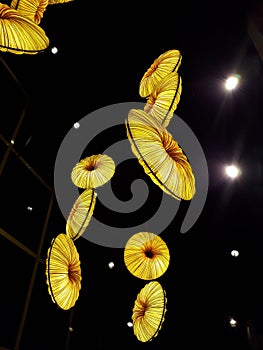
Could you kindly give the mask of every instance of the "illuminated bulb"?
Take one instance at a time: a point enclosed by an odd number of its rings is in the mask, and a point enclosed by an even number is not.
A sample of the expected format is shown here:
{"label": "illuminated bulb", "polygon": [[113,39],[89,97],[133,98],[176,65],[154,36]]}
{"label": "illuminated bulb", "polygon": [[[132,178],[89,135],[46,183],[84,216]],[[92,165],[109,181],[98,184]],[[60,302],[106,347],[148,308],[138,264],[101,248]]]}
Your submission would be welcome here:
{"label": "illuminated bulb", "polygon": [[52,47],[51,51],[54,55],[55,54],[58,52],[58,49],[55,47]]}
{"label": "illuminated bulb", "polygon": [[231,327],[236,327],[237,325],[237,321],[234,319],[232,318],[231,317],[229,322]]}
{"label": "illuminated bulb", "polygon": [[74,122],[74,128],[77,129],[81,126],[80,125],[77,121],[75,124]]}
{"label": "illuminated bulb", "polygon": [[11,140],[11,144],[14,144],[14,140]]}
{"label": "illuminated bulb", "polygon": [[133,325],[133,323],[131,322],[127,322],[127,326],[130,327],[134,326]]}
{"label": "illuminated bulb", "polygon": [[225,169],[226,174],[231,178],[235,178],[240,174],[240,170],[234,165],[229,165],[231,166],[226,166]]}
{"label": "illuminated bulb", "polygon": [[108,265],[111,270],[114,266],[114,263],[112,262],[111,261]]}
{"label": "illuminated bulb", "polygon": [[231,253],[232,256],[235,257],[239,256],[239,252],[236,250],[232,250]]}
{"label": "illuminated bulb", "polygon": [[28,206],[27,209],[28,211],[32,211],[34,209],[32,207]]}
{"label": "illuminated bulb", "polygon": [[69,332],[72,332],[73,330],[73,328],[71,327],[69,327]]}
{"label": "illuminated bulb", "polygon": [[237,87],[239,80],[240,77],[237,75],[233,75],[226,79],[225,86],[226,89],[230,91],[230,90],[234,90]]}

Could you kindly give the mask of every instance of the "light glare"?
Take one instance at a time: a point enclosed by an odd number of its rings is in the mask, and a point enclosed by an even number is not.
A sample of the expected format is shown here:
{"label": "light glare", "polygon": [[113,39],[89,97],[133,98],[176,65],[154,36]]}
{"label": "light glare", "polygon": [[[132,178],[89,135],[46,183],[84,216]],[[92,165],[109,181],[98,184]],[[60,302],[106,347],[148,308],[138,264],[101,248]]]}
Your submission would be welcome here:
{"label": "light glare", "polygon": [[55,54],[58,52],[58,49],[55,47],[52,47],[51,51],[54,55]]}
{"label": "light glare", "polygon": [[233,75],[235,76],[230,76],[230,77],[226,79],[225,86],[226,89],[230,91],[231,90],[235,89],[237,87],[239,80],[239,76],[237,75]]}
{"label": "light glare", "polygon": [[112,262],[111,261],[108,265],[111,270],[114,266],[114,263]]}
{"label": "light glare", "polygon": [[240,173],[240,171],[238,167],[234,165],[228,165],[230,166],[226,166],[225,169],[226,174],[231,178],[236,178]]}
{"label": "light glare", "polygon": [[237,326],[237,322],[234,318],[230,318],[229,323],[231,327],[236,327]]}
{"label": "light glare", "polygon": [[239,256],[239,252],[236,250],[232,250],[231,253],[232,256],[235,257]]}

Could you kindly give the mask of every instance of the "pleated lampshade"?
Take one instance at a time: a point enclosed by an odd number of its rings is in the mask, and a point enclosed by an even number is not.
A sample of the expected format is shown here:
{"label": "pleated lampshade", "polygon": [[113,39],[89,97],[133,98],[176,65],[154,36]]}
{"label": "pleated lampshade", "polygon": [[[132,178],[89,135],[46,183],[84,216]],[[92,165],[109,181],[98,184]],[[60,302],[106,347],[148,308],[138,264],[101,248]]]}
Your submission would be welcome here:
{"label": "pleated lampshade", "polygon": [[139,87],[139,95],[144,98],[149,96],[154,90],[158,82],[159,82],[168,74],[172,72],[177,71],[181,64],[182,56],[179,50],[173,49],[165,52],[155,59],[154,61],[144,74],[140,82]]}
{"label": "pleated lampshade", "polygon": [[195,178],[190,164],[186,156],[172,136],[162,124],[158,120],[153,118],[146,112],[142,110],[131,109],[128,114],[128,118],[125,120],[127,135],[131,145],[131,148],[145,172],[152,180],[157,185],[166,193],[177,199],[191,200],[195,193]]}
{"label": "pleated lampshade", "polygon": [[33,22],[37,24],[39,24],[41,21],[43,17],[45,11],[48,4],[48,0],[12,0],[10,6],[12,8],[16,10],[17,10],[18,14],[29,19]]}
{"label": "pleated lampshade", "polygon": [[46,281],[48,285],[48,291],[53,302],[57,304],[62,309],[67,310],[74,306],[79,296],[79,292],[81,288],[81,281],[82,279],[79,255],[72,239],[67,235],[61,232],[57,237],[53,239],[47,253],[46,264]]}
{"label": "pleated lampshade", "polygon": [[179,102],[182,90],[182,80],[177,72],[172,72],[167,75],[159,82],[157,84],[152,94],[148,97],[147,102],[144,108],[144,112],[145,111],[160,122],[164,127],[167,127],[170,121],[173,116]]}
{"label": "pleated lampshade", "polygon": [[49,45],[49,40],[44,31],[41,27],[28,18],[20,15],[18,11],[12,8],[7,5],[0,3],[0,51],[6,52],[10,52],[16,54],[36,54],[45,50]]}
{"label": "pleated lampshade", "polygon": [[169,266],[170,258],[169,250],[166,244],[161,237],[153,233],[149,232],[140,232],[133,235],[127,242],[124,249],[124,262],[129,272],[135,276],[141,279],[147,280],[151,280],[156,279],[164,274]]}
{"label": "pleated lampshade", "polygon": [[87,189],[82,192],[77,199],[74,204],[71,210],[67,219],[66,228],[66,233],[70,236],[72,240],[76,240],[78,238],[83,234],[87,227],[91,219],[95,207],[96,199],[97,195],[94,189]]}
{"label": "pleated lampshade", "polygon": [[86,189],[91,188],[96,188],[101,186],[108,182],[111,179],[115,172],[115,164],[112,158],[105,154],[97,154],[99,155],[94,155],[85,158],[81,160],[75,166],[72,171],[71,176],[72,181],[77,187]]}
{"label": "pleated lampshade", "polygon": [[139,293],[134,304],[132,316],[133,326],[133,330],[136,337],[139,341],[144,342],[148,342],[157,336],[162,327],[165,318],[167,302],[166,293],[162,286],[159,282],[155,281],[151,281],[144,286]]}

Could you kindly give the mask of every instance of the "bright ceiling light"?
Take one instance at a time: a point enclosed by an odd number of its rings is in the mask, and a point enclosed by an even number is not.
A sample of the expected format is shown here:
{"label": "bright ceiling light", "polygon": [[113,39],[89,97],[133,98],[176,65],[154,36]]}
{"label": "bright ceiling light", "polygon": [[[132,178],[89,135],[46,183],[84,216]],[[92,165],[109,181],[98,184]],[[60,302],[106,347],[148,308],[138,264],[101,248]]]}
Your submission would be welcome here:
{"label": "bright ceiling light", "polygon": [[233,318],[232,317],[229,319],[229,323],[231,327],[236,327],[237,325],[237,321]]}
{"label": "bright ceiling light", "polygon": [[81,126],[80,125],[77,121],[75,124],[74,122],[74,128],[77,129]]}
{"label": "bright ceiling light", "polygon": [[233,165],[230,165],[225,167],[225,171],[228,177],[229,176],[231,178],[235,178],[240,174],[240,170],[237,166]]}
{"label": "bright ceiling light", "polygon": [[111,270],[114,266],[114,263],[113,262],[109,262],[108,265]]}
{"label": "bright ceiling light", "polygon": [[127,326],[130,327],[134,326],[133,325],[133,323],[131,322],[127,322]]}
{"label": "bright ceiling light", "polygon": [[58,52],[58,49],[55,47],[52,47],[51,51],[54,55],[55,54]]}
{"label": "bright ceiling light", "polygon": [[232,256],[235,257],[239,256],[239,252],[236,250],[232,250],[231,253]]}
{"label": "bright ceiling light", "polygon": [[225,86],[226,90],[230,91],[235,89],[237,86],[239,82],[240,78],[240,76],[238,75],[235,75],[228,77],[225,82]]}

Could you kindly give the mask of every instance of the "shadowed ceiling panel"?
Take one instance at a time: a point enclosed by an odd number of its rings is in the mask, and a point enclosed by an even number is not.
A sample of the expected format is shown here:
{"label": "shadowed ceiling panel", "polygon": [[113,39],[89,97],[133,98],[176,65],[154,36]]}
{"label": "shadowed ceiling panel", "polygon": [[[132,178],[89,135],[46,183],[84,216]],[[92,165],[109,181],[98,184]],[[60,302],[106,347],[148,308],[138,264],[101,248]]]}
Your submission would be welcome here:
{"label": "shadowed ceiling panel", "polygon": [[39,244],[41,235],[43,228],[51,194],[20,160],[11,153],[1,176],[1,196],[3,203],[1,221],[1,228],[2,228],[22,243],[26,245],[36,253]]}
{"label": "shadowed ceiling panel", "polygon": [[263,60],[263,3],[258,1],[253,7],[248,14],[247,21],[247,29],[251,39],[253,42],[258,53],[262,60]]}
{"label": "shadowed ceiling panel", "polygon": [[0,323],[0,344],[10,349],[14,349],[14,346],[20,323],[28,290],[28,288],[34,264],[34,258],[13,244],[0,234],[0,250],[1,272],[1,289],[0,296],[1,294],[0,303],[1,312]]}

